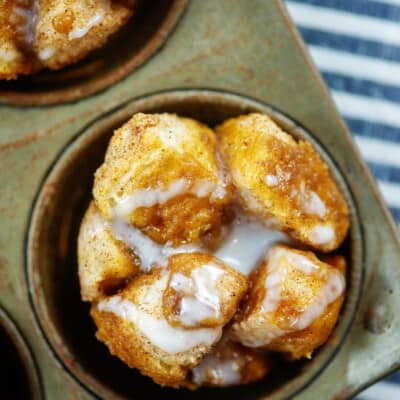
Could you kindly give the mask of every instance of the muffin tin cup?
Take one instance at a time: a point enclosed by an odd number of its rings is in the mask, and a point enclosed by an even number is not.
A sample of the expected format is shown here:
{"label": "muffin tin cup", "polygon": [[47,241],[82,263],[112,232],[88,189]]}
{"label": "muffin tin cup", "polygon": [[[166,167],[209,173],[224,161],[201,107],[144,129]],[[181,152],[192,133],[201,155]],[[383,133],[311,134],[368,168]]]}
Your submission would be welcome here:
{"label": "muffin tin cup", "polygon": [[0,307],[0,339],[2,374],[3,379],[1,389],[2,397],[10,399],[23,399],[40,400],[44,399],[42,386],[37,366],[30,349],[18,328],[6,312]]}
{"label": "muffin tin cup", "polygon": [[90,54],[81,61],[57,71],[44,70],[30,76],[20,76],[17,80],[5,81],[0,81],[0,102],[14,105],[37,106],[42,105],[59,104],[78,100],[99,92],[120,81],[148,60],[164,43],[175,27],[187,6],[188,0],[154,0],[150,2],[145,0],[138,0],[133,17],[121,30],[111,37],[106,45]]}
{"label": "muffin tin cup", "polygon": [[[43,181],[32,210],[26,244],[26,274],[31,302],[38,326],[52,354],[71,376],[90,393],[101,398],[124,398],[145,395],[151,398],[176,399],[198,399],[202,398],[229,399],[259,399],[269,394],[271,399],[287,399],[300,392],[316,378],[338,352],[352,323],[357,307],[363,282],[364,266],[364,239],[358,211],[347,180],[331,156],[314,135],[284,113],[264,103],[232,93],[210,90],[173,90],[137,98],[99,117],[80,132],[65,147],[50,167]],[[110,355],[106,347],[95,339],[95,326],[89,315],[89,306],[80,300],[76,253],[78,230],[84,212],[90,200],[94,172],[102,162],[108,142],[114,130],[125,122],[136,112],[169,112],[195,118],[213,127],[227,118],[254,111],[268,114],[284,129],[296,138],[309,140],[329,167],[334,178],[344,195],[350,210],[351,226],[348,238],[342,248],[348,259],[347,290],[344,304],[336,327],[328,342],[317,352],[311,361],[302,361],[280,367],[261,382],[243,387],[220,389],[201,389],[195,392],[162,388]]]}

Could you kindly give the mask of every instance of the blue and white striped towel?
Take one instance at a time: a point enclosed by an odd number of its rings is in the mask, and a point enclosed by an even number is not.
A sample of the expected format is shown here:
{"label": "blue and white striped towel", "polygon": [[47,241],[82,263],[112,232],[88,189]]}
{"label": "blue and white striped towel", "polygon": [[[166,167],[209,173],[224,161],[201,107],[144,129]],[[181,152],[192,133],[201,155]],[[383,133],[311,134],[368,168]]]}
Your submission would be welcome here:
{"label": "blue and white striped towel", "polygon": [[[286,4],[331,92],[340,112],[346,121],[364,158],[367,162],[396,221],[400,225],[400,0],[286,0]],[[369,400],[400,400],[400,371],[360,394],[356,399]]]}

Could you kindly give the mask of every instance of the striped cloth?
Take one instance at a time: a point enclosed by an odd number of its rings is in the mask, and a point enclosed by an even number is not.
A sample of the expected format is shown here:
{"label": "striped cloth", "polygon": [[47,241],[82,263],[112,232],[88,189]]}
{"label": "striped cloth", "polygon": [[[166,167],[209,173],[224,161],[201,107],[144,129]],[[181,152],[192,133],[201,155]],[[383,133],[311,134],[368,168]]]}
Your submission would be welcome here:
{"label": "striped cloth", "polygon": [[[377,181],[380,189],[396,221],[400,225],[400,0],[286,0],[286,4],[307,45],[316,64],[322,74],[341,113],[348,125],[361,152]],[[400,400],[400,371],[373,386],[357,396],[357,400]]]}

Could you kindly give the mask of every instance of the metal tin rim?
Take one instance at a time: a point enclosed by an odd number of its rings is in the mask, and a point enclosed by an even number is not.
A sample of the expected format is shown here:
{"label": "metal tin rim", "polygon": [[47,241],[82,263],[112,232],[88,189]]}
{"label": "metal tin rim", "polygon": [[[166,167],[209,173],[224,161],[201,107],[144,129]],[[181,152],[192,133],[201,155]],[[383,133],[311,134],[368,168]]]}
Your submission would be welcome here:
{"label": "metal tin rim", "polygon": [[[353,240],[353,258],[351,286],[351,296],[347,295],[346,306],[331,338],[314,358],[315,362],[311,363],[307,372],[286,385],[277,392],[272,393],[269,398],[274,399],[289,398],[305,389],[327,366],[338,352],[348,333],[354,319],[359,301],[364,275],[364,238],[358,210],[346,178],[324,147],[313,136],[307,129],[284,113],[276,108],[263,102],[237,94],[207,89],[181,89],[155,93],[133,99],[100,116],[85,127],[66,145],[49,168],[43,180],[31,210],[30,222],[26,237],[25,258],[25,270],[31,306],[38,326],[52,354],[61,365],[83,388],[96,397],[111,394],[102,384],[97,382],[94,378],[83,376],[82,372],[75,366],[66,365],[63,359],[63,355],[57,349],[56,343],[60,339],[46,311],[45,301],[40,295],[40,280],[34,276],[34,267],[38,260],[35,257],[35,237],[40,226],[40,222],[43,217],[43,205],[47,200],[44,188],[58,175],[63,163],[79,151],[79,147],[84,141],[94,137],[104,130],[109,119],[128,115],[150,106],[159,107],[171,101],[171,96],[176,101],[185,101],[195,98],[206,103],[211,97],[214,101],[225,102],[235,102],[245,105],[243,112],[248,108],[269,114],[287,129],[296,136],[305,137],[312,142],[329,166],[346,197],[351,211],[352,225],[351,235]],[[47,329],[42,321],[46,321]]]}
{"label": "metal tin rim", "polygon": [[24,364],[24,368],[28,379],[32,397],[32,400],[40,400],[44,398],[44,395],[42,383],[38,367],[32,352],[26,340],[18,328],[15,323],[4,309],[0,306],[0,325],[13,343],[18,354]]}

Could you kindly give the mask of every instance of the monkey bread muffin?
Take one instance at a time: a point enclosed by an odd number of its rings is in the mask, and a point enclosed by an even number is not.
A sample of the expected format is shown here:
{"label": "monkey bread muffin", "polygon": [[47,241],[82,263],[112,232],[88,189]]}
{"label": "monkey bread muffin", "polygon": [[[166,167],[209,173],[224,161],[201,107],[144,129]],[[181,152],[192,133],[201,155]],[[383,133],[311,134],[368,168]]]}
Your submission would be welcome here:
{"label": "monkey bread muffin", "polygon": [[96,337],[106,345],[112,354],[161,385],[195,390],[201,386],[223,387],[251,383],[263,379],[277,364],[312,357],[314,351],[327,341],[338,320],[346,289],[346,260],[339,252],[349,228],[349,214],[347,205],[327,166],[309,142],[295,140],[266,115],[250,114],[230,119],[213,129],[195,120],[171,114],[147,114],[137,113],[115,132],[109,144],[104,161],[95,174],[92,200],[81,224],[78,242],[79,275],[82,300],[91,302],[91,315],[97,327]]}
{"label": "monkey bread muffin", "polygon": [[0,79],[14,79],[21,75],[26,75],[34,73],[44,68],[55,70],[79,61],[89,53],[105,44],[111,35],[120,29],[129,20],[133,13],[135,0],[122,1],[114,0],[4,0],[0,6]]}

